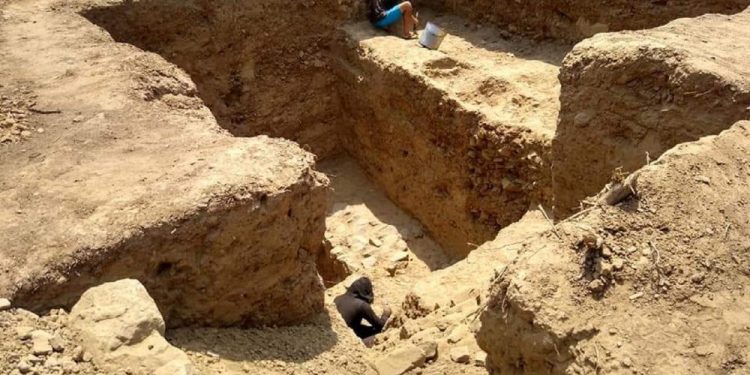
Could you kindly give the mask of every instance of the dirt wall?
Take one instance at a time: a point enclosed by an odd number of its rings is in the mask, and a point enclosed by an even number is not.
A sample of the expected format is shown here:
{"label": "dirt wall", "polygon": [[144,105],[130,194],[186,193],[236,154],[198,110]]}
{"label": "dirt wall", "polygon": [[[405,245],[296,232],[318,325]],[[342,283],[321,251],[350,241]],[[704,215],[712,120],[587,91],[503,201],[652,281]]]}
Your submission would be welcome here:
{"label": "dirt wall", "polygon": [[11,295],[16,305],[38,311],[47,308],[72,305],[85,290],[100,283],[127,278],[137,279],[145,285],[156,302],[169,325],[180,326],[197,324],[214,326],[239,325],[254,326],[299,323],[323,308],[323,286],[316,269],[316,261],[322,249],[327,201],[326,178],[308,168],[293,185],[288,186],[282,191],[252,191],[217,196],[181,217],[130,233],[119,242],[105,247],[82,249],[69,258],[52,263],[43,272],[27,277]]}
{"label": "dirt wall", "polygon": [[144,50],[157,53],[186,71],[196,83],[201,97],[213,112],[220,125],[236,136],[266,135],[293,140],[322,158],[338,152],[336,132],[337,120],[341,115],[328,63],[327,50],[337,25],[359,13],[351,0],[332,2],[316,2],[289,0],[266,0],[260,1],[238,0],[216,2],[203,0],[183,1],[143,0],[116,3],[110,6],[85,10],[82,14],[109,32],[116,41],[132,44]]}
{"label": "dirt wall", "polygon": [[491,0],[419,0],[418,4],[436,8],[471,18],[479,22],[493,23],[508,27],[510,31],[535,36],[577,41],[600,32],[643,29],[659,26],[677,18],[698,16],[708,13],[720,13],[729,14],[739,12],[750,5],[750,1],[744,0],[680,0],[638,1],[618,0],[605,3],[586,0],[501,1]]}
{"label": "dirt wall", "polygon": [[678,143],[694,140],[706,135],[716,134],[737,120],[750,118],[750,74],[746,44],[750,42],[750,11],[731,16],[714,15],[676,21],[666,26],[650,30],[600,35],[578,44],[565,60],[560,75],[562,87],[560,120],[553,143],[553,186],[558,216],[565,217],[578,207],[580,200],[599,191],[610,179],[618,167],[625,173],[634,171]]}
{"label": "dirt wall", "polygon": [[740,122],[719,135],[680,145],[666,153],[656,162],[640,170],[635,196],[630,196],[616,206],[600,206],[561,224],[541,238],[527,241],[519,257],[495,281],[488,304],[481,317],[482,325],[477,337],[480,345],[488,354],[488,369],[505,374],[638,373],[659,375],[681,373],[706,374],[746,372],[750,334],[747,329],[750,306],[748,295],[750,255],[747,250],[750,227],[746,212],[750,173],[746,158],[750,148],[750,122]]}
{"label": "dirt wall", "polygon": [[[348,115],[341,129],[342,145],[385,191],[390,198],[421,221],[439,243],[454,256],[463,257],[478,245],[494,238],[499,229],[519,220],[533,202],[544,202],[549,192],[549,139],[521,126],[504,125],[490,120],[479,110],[473,110],[430,81],[429,74],[438,77],[444,73],[448,79],[461,79],[449,76],[462,63],[447,57],[428,57],[423,71],[409,71],[398,65],[404,60],[388,58],[401,47],[395,43],[388,47],[387,40],[382,45],[368,44],[370,30],[342,42],[338,64],[339,89],[343,107]],[[413,61],[421,61],[423,51],[414,51]]]}
{"label": "dirt wall", "polygon": [[137,278],[147,287],[171,325],[259,325],[300,323],[323,309],[323,287],[314,265],[322,248],[328,192],[326,176],[314,171],[315,156],[291,141],[266,137],[237,138],[221,128],[197,94],[196,86],[187,74],[158,55],[143,51],[131,45],[114,43],[107,33],[79,15],[79,3],[32,2],[12,4],[4,9],[4,22],[0,22],[0,65],[7,68],[0,75],[0,85],[19,94],[11,96],[25,107],[37,106],[38,114],[30,111],[26,118],[34,137],[0,147],[0,222],[5,244],[0,250],[0,295],[10,298],[16,306],[37,310],[61,306],[69,307],[87,287],[122,278]]}

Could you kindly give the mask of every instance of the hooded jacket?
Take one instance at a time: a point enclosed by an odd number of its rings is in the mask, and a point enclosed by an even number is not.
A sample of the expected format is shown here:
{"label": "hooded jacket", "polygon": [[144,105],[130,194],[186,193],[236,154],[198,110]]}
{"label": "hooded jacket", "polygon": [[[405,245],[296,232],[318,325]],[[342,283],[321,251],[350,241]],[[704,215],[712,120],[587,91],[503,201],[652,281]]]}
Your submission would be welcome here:
{"label": "hooded jacket", "polygon": [[[355,281],[348,287],[346,292],[334,299],[337,309],[348,326],[361,338],[365,338],[381,332],[389,317],[388,313],[380,317],[376,315],[371,306],[374,299],[373,289],[371,281],[367,278],[363,277]],[[363,319],[369,323],[369,327],[361,323]]]}

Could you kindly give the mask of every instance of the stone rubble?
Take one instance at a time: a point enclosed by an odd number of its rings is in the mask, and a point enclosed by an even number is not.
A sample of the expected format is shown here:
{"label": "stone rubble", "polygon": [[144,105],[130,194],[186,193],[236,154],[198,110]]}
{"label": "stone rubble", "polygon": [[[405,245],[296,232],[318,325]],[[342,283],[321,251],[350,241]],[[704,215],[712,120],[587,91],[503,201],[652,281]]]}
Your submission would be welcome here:
{"label": "stone rubble", "polygon": [[[101,285],[90,289],[83,294],[78,302],[71,310],[71,327],[80,334],[82,347],[92,356],[94,361],[99,367],[113,371],[125,369],[136,374],[194,374],[193,366],[185,353],[169,344],[164,337],[165,323],[155,303],[146,290],[138,281],[127,279]],[[81,358],[86,359],[85,352]]]}

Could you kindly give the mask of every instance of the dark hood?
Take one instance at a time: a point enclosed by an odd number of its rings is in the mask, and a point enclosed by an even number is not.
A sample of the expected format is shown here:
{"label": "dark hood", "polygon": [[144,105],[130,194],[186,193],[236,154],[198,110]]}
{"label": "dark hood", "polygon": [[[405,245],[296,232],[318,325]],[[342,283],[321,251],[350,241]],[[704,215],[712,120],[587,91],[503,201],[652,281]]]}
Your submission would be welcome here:
{"label": "dark hood", "polygon": [[351,295],[368,303],[372,303],[374,300],[373,287],[371,281],[366,277],[362,277],[353,282],[347,289],[347,294]]}

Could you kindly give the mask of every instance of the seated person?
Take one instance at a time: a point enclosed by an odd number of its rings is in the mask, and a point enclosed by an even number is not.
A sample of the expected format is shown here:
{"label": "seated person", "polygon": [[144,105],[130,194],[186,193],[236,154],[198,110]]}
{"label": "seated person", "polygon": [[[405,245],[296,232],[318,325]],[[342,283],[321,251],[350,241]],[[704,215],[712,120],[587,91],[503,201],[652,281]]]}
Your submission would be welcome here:
{"label": "seated person", "polygon": [[415,34],[413,32],[416,27],[418,20],[414,15],[412,4],[408,1],[397,3],[397,0],[368,0],[368,16],[373,25],[382,29],[386,29],[400,20],[403,22],[403,37],[410,40]]}
{"label": "seated person", "polygon": [[[352,329],[357,336],[362,339],[366,346],[371,347],[374,343],[374,336],[382,331],[391,315],[391,311],[389,307],[385,306],[382,316],[378,317],[373,310],[371,305],[374,301],[373,288],[371,281],[367,277],[362,277],[353,282],[347,289],[345,293],[335,298],[334,301],[339,312],[348,326]],[[362,324],[364,319],[369,325]]]}

